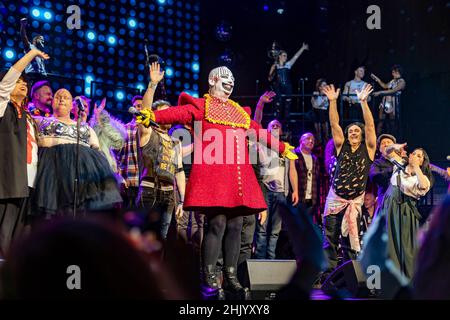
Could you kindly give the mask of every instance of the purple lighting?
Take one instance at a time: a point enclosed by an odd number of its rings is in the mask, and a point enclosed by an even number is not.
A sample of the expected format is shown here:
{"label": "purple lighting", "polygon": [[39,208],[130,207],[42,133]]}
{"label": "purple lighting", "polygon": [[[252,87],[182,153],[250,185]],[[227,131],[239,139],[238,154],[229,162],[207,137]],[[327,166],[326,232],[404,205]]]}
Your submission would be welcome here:
{"label": "purple lighting", "polygon": [[268,11],[269,8],[268,5],[264,5],[263,7],[264,11]]}

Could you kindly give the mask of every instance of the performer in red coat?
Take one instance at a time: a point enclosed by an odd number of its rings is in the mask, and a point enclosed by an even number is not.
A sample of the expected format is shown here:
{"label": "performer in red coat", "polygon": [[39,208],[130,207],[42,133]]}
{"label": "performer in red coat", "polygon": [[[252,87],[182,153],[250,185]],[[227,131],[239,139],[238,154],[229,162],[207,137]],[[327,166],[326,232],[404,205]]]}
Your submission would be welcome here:
{"label": "performer in red coat", "polygon": [[250,118],[251,111],[249,107],[244,108],[234,101],[228,99],[234,87],[234,77],[227,67],[219,67],[212,70],[209,75],[209,93],[202,98],[195,98],[183,93],[179,97],[179,106],[153,112],[148,109],[141,111],[145,116],[138,116],[137,121],[149,127],[150,119],[160,124],[190,124],[194,129],[194,157],[191,174],[187,186],[184,207],[188,211],[198,211],[207,215],[209,227],[205,235],[202,255],[204,283],[203,288],[204,294],[209,296],[218,294],[220,287],[216,282],[215,267],[219,254],[222,247],[225,267],[224,289],[240,293],[245,293],[236,276],[236,267],[239,254],[242,223],[242,216],[259,213],[267,208],[251,164],[257,160],[249,155],[248,138],[254,138],[279,152],[290,159],[297,159],[296,155],[290,151],[294,148],[285,143],[281,143]]}

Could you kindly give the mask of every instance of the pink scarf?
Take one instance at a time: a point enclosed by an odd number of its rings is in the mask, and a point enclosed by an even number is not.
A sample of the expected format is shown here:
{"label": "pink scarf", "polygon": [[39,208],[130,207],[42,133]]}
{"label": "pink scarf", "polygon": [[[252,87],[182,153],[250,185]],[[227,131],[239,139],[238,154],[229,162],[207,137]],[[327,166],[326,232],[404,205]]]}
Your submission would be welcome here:
{"label": "pink scarf", "polygon": [[341,226],[341,233],[343,237],[349,236],[351,248],[357,252],[361,250],[358,231],[358,224],[357,219],[361,212],[361,208],[363,204],[364,198],[364,193],[356,198],[351,200],[345,199],[337,195],[331,187],[327,197],[324,212],[324,216],[331,214],[337,214],[346,208],[344,215]]}

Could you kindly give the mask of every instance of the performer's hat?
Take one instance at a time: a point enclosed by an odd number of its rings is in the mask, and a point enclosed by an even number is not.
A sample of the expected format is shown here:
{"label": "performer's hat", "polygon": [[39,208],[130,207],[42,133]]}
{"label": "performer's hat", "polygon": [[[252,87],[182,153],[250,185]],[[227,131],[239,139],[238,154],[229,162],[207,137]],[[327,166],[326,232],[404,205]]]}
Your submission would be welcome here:
{"label": "performer's hat", "polygon": [[389,139],[393,141],[395,143],[397,143],[396,139],[393,135],[387,134],[382,134],[378,137],[377,141],[377,145],[381,145],[380,144],[383,139]]}

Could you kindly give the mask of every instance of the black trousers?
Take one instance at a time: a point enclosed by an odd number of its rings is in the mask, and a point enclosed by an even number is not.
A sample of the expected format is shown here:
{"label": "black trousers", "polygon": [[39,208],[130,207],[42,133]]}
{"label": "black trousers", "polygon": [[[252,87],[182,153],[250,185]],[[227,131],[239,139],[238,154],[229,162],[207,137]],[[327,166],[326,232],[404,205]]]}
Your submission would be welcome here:
{"label": "black trousers", "polygon": [[351,249],[350,245],[349,236],[345,237],[341,236],[341,227],[343,218],[345,211],[345,209],[338,213],[339,214],[328,215],[323,218],[323,226],[324,240],[323,247],[328,261],[328,265],[326,273],[331,273],[338,265],[338,252],[339,244],[341,244],[342,251],[343,255],[343,262],[353,259],[356,259],[356,253]]}
{"label": "black trousers", "polygon": [[139,187],[127,187],[129,188],[124,188],[121,190],[121,194],[123,199],[123,207],[126,208],[136,208],[136,202],[139,192]]}
{"label": "black trousers", "polygon": [[29,217],[30,207],[30,197],[22,198],[0,199],[0,256],[4,255],[9,248],[13,240],[17,239],[19,236],[23,235],[26,230],[27,221]]}
{"label": "black trousers", "polygon": [[246,261],[251,258],[254,239],[255,234],[256,220],[256,215],[243,216],[243,225],[241,233],[241,243],[239,256],[238,261],[237,270],[238,274],[238,278],[241,284],[245,287],[249,287],[250,283],[249,282],[247,270],[246,265]]}

